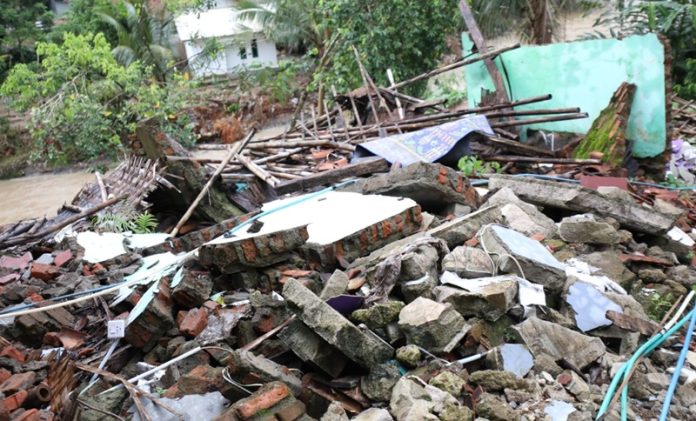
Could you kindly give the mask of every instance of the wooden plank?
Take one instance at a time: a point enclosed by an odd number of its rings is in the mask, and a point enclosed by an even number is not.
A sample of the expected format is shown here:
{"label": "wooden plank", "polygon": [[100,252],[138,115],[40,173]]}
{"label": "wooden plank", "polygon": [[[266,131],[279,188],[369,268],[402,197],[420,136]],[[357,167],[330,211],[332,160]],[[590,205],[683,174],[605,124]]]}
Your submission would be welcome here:
{"label": "wooden plank", "polygon": [[[462,16],[472,40],[477,48],[479,54],[484,55],[489,51],[481,32],[477,24],[467,0],[461,0],[459,5]],[[491,58],[485,58],[484,62],[491,77],[496,90],[496,103],[510,102],[509,100],[502,77],[497,67]]]}
{"label": "wooden plank", "polygon": [[380,172],[387,172],[390,167],[389,163],[382,158],[376,157],[343,167],[316,174],[302,179],[289,181],[278,184],[275,188],[276,193],[280,195],[299,191],[337,182],[345,178],[354,177]]}

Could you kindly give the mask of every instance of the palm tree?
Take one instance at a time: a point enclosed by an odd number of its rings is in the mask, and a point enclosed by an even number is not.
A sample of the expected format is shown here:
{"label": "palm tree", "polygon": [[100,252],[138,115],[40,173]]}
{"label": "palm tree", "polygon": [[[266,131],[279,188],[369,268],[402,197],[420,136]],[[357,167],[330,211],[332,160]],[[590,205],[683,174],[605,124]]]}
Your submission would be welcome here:
{"label": "palm tree", "polygon": [[118,45],[113,48],[112,53],[117,61],[122,65],[126,66],[136,61],[152,67],[153,76],[160,81],[165,81],[168,71],[168,64],[173,58],[172,50],[168,45],[168,39],[173,29],[172,20],[164,15],[158,15],[149,8],[146,2],[136,5],[124,0],[125,14],[109,13],[103,12],[98,14],[102,20],[109,25],[116,31],[118,39]]}

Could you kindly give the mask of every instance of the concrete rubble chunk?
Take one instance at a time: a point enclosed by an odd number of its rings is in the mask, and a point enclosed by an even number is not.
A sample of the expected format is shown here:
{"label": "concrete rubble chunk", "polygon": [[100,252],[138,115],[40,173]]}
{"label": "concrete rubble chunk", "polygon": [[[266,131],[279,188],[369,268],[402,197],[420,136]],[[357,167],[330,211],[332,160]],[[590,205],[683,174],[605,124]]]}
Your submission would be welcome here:
{"label": "concrete rubble chunk", "polygon": [[491,276],[494,272],[493,262],[487,253],[481,249],[465,246],[459,246],[446,255],[442,261],[442,270],[453,272],[459,276],[465,278],[476,278],[480,277]]}
{"label": "concrete rubble chunk", "polygon": [[462,289],[444,285],[436,287],[433,291],[436,301],[451,304],[456,311],[464,316],[473,316],[482,317],[488,320],[493,321],[497,320],[509,311],[513,306],[517,304],[518,283],[513,280],[502,280],[504,281],[485,284],[479,287],[474,291],[469,291]]}
{"label": "concrete rubble chunk", "polygon": [[556,360],[565,359],[576,367],[582,369],[598,359],[606,353],[606,348],[600,339],[587,336],[559,325],[532,317],[513,327],[534,355],[547,354]]}
{"label": "concrete rubble chunk", "polygon": [[617,244],[621,241],[621,237],[618,231],[612,224],[597,220],[593,214],[583,214],[563,218],[559,226],[559,232],[560,236],[564,241],[574,243],[582,243],[602,245],[613,245]]}
{"label": "concrete rubble chunk", "polygon": [[370,399],[374,401],[389,401],[392,389],[397,382],[401,377],[401,373],[396,365],[387,363],[383,363],[372,367],[368,375],[361,378],[361,391]]}
{"label": "concrete rubble chunk", "polygon": [[519,273],[520,269],[524,272],[524,278],[542,285],[552,291],[558,291],[562,289],[566,280],[565,271],[565,266],[560,262],[538,241],[531,239],[516,231],[497,225],[489,225],[483,229],[480,238],[483,247],[490,253],[497,253],[500,258],[499,262],[500,270],[507,273]]}
{"label": "concrete rubble chunk", "polygon": [[396,351],[396,359],[402,364],[409,368],[413,368],[417,367],[422,357],[420,348],[415,345],[411,344],[398,348]]}
{"label": "concrete rubble chunk", "polygon": [[366,410],[351,419],[351,421],[394,421],[389,411],[383,408],[374,408],[374,407]]}
{"label": "concrete rubble chunk", "polygon": [[599,269],[601,273],[605,275],[610,279],[618,283],[622,286],[628,286],[637,276],[633,273],[624,265],[616,251],[610,250],[600,251],[589,254],[578,256],[578,260],[579,260]]}
{"label": "concrete rubble chunk", "polygon": [[484,390],[491,391],[501,391],[505,389],[517,389],[532,392],[535,386],[534,383],[517,377],[516,375],[510,372],[499,370],[479,370],[472,373],[469,378],[468,383],[482,386]]}
{"label": "concrete rubble chunk", "polygon": [[290,279],[283,288],[283,296],[298,316],[306,325],[330,344],[337,348],[350,359],[359,364],[368,368],[385,361],[392,357],[394,352],[393,348],[373,335],[362,331],[348,320],[305,287],[298,280]]}
{"label": "concrete rubble chunk", "polygon": [[415,344],[433,352],[439,352],[451,350],[463,337],[469,327],[462,316],[449,304],[440,303],[420,296],[401,310],[398,323],[400,328],[406,336],[408,343]]}
{"label": "concrete rubble chunk", "polygon": [[571,184],[542,180],[526,177],[518,177],[502,175],[492,175],[489,180],[489,189],[495,190],[507,187],[523,200],[533,204],[582,212],[591,212],[604,217],[611,217],[617,220],[621,225],[633,230],[654,235],[660,235],[666,233],[675,224],[676,216],[661,213],[652,208],[647,208],[633,202],[609,198],[596,191]]}
{"label": "concrete rubble chunk", "polygon": [[570,304],[574,311],[576,324],[581,331],[586,332],[594,329],[613,324],[610,320],[605,317],[608,310],[623,313],[622,307],[604,295],[593,286],[583,282],[575,282],[570,286],[566,301]]}
{"label": "concrete rubble chunk", "polygon": [[553,236],[556,231],[556,225],[553,220],[545,215],[535,206],[519,199],[510,188],[503,188],[494,193],[486,202],[487,205],[496,205],[500,206],[503,220],[502,223],[511,228],[530,236],[534,234],[541,234],[547,237]]}
{"label": "concrete rubble chunk", "polygon": [[417,416],[421,416],[423,420],[437,420],[439,418],[429,412],[436,406],[430,395],[423,386],[406,377],[402,377],[393,388],[390,401],[390,411],[398,421],[411,420],[415,421]]}
{"label": "concrete rubble chunk", "polygon": [[278,333],[278,337],[286,344],[288,348],[304,361],[313,363],[332,377],[338,377],[345,367],[347,363],[346,357],[330,345],[312,330],[299,320],[294,320],[285,328]]}
{"label": "concrete rubble chunk", "polygon": [[349,279],[346,273],[340,270],[335,270],[327,281],[322,290],[319,297],[323,300],[326,300],[342,294],[346,291],[349,283]]}
{"label": "concrete rubble chunk", "polygon": [[441,213],[446,206],[452,204],[459,204],[467,206],[472,209],[478,208],[479,202],[478,194],[461,172],[440,164],[419,162],[382,174],[378,174],[362,180],[347,189],[353,191],[359,191],[365,194],[378,194],[390,196],[407,197],[412,199],[416,202],[426,211],[432,213]]}
{"label": "concrete rubble chunk", "polygon": [[451,249],[464,243],[475,236],[482,227],[494,223],[502,223],[503,219],[500,211],[500,207],[496,205],[484,207],[475,212],[442,224],[428,231],[429,235],[446,241],[447,245]]}
{"label": "concrete rubble chunk", "polygon": [[265,382],[272,382],[276,381],[281,382],[292,390],[293,395],[299,396],[302,391],[302,385],[301,380],[289,371],[287,367],[274,362],[262,356],[258,356],[248,351],[239,351],[235,353],[231,366],[231,373],[236,374],[240,372],[245,373],[252,373]]}
{"label": "concrete rubble chunk", "polygon": [[431,379],[430,378],[429,384],[442,390],[446,392],[455,397],[461,396],[462,389],[466,383],[465,380],[456,374],[450,371],[443,371]]}
{"label": "concrete rubble chunk", "polygon": [[476,409],[477,409],[477,415],[491,421],[507,421],[519,419],[519,415],[508,404],[504,399],[490,393],[483,393],[479,398]]}
{"label": "concrete rubble chunk", "polygon": [[366,309],[360,309],[355,311],[351,314],[351,318],[357,322],[366,324],[370,329],[375,330],[383,328],[393,322],[397,321],[399,315],[405,304],[400,301],[390,300],[384,303],[378,303]]}
{"label": "concrete rubble chunk", "polygon": [[350,421],[346,413],[341,404],[337,401],[332,401],[325,413],[322,416],[319,421]]}

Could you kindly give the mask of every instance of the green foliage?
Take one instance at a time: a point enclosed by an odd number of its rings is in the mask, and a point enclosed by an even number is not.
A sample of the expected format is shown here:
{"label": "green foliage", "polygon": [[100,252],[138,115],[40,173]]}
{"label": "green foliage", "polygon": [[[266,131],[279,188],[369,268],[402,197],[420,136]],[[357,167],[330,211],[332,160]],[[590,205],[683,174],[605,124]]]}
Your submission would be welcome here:
{"label": "green foliage", "polygon": [[689,99],[696,98],[696,66],[694,62],[696,55],[696,5],[693,0],[653,0],[649,1],[629,0],[617,0],[617,7],[601,16],[594,25],[609,25],[612,37],[623,37],[634,34],[659,33],[668,38],[672,49],[673,61],[673,75],[675,83],[675,90],[682,96]]}
{"label": "green foliage", "polygon": [[70,6],[67,12],[63,18],[63,22],[58,24],[53,28],[50,40],[57,43],[61,42],[65,33],[79,34],[99,33],[103,33],[106,39],[110,45],[117,45],[118,39],[118,34],[114,29],[100,17],[101,12],[113,16],[126,16],[126,11],[124,3],[110,0],[70,0]]}
{"label": "green foliage", "polygon": [[646,312],[650,319],[654,321],[659,323],[661,321],[672,306],[676,298],[670,293],[664,296],[654,291],[648,298],[646,309]]}
{"label": "green foliage", "polygon": [[460,80],[463,79],[459,73],[455,73],[454,75],[436,78],[433,81],[432,89],[428,93],[426,97],[428,99],[445,99],[445,106],[449,108],[456,106],[467,99],[467,92],[465,86],[460,86]]}
{"label": "green foliage", "polygon": [[253,79],[256,83],[263,91],[268,93],[274,102],[284,104],[288,102],[292,97],[296,87],[296,81],[298,74],[298,68],[294,62],[287,60],[279,62],[278,69],[264,68],[255,73]]}
{"label": "green foliage", "polygon": [[139,214],[134,217],[130,217],[126,215],[109,213],[100,214],[93,218],[92,223],[93,228],[99,232],[113,232],[117,233],[128,232],[132,232],[136,234],[145,234],[154,232],[159,224],[156,217],[147,211]]}
{"label": "green foliage", "polygon": [[150,69],[136,61],[125,67],[117,63],[103,34],[74,35],[66,32],[63,44],[49,43],[38,43],[37,53],[42,59],[37,70],[21,64],[14,67],[0,89],[0,94],[11,98],[15,107],[22,110],[33,109],[30,129],[35,142],[35,157],[45,159],[52,164],[64,164],[72,161],[92,159],[103,156],[112,157],[121,149],[121,140],[134,132],[138,119],[155,118],[165,127],[169,124],[180,124],[172,117],[183,105],[188,84],[181,75],[175,75],[167,86],[156,82],[150,78]]}
{"label": "green foliage", "polygon": [[458,165],[459,170],[467,177],[474,177],[485,174],[498,173],[501,171],[501,165],[497,162],[485,162],[480,160],[475,156],[464,156],[459,160]]}
{"label": "green foliage", "polygon": [[10,68],[18,63],[30,63],[36,59],[35,48],[35,43],[41,41],[51,28],[53,17],[46,7],[45,2],[34,0],[1,0],[0,5],[0,82],[4,79]]}

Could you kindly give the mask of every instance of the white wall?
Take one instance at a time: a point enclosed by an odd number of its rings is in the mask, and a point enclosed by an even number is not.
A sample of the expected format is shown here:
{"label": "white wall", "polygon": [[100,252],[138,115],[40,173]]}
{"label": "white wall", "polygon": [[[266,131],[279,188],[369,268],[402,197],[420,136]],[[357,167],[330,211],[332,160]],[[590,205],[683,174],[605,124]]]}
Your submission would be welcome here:
{"label": "white wall", "polygon": [[[258,57],[254,57],[252,53],[252,37],[250,36],[220,39],[225,47],[216,58],[211,63],[210,59],[202,59],[196,55],[202,51],[203,41],[189,41],[185,42],[186,53],[195,76],[205,76],[210,75],[232,73],[245,67],[249,67],[257,65],[264,67],[277,67],[277,51],[274,43],[266,39],[260,34],[256,35]],[[240,53],[242,48],[246,48],[246,59],[243,59]]]}

